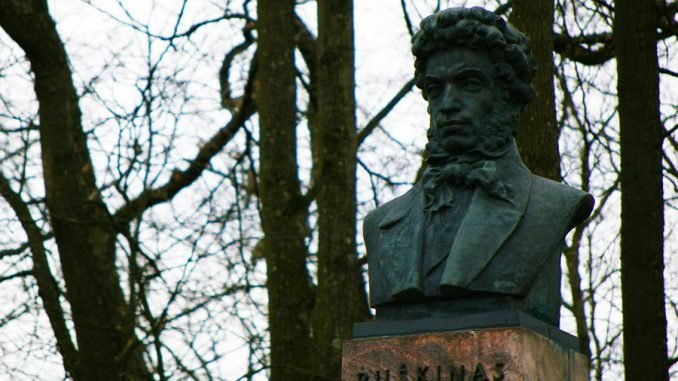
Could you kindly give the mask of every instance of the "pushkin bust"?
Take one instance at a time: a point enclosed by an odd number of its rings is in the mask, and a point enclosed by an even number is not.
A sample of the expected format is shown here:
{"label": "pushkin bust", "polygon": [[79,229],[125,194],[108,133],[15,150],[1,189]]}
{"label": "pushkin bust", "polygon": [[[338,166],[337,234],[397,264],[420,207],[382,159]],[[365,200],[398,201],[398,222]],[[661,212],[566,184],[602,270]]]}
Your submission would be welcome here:
{"label": "pushkin bust", "polygon": [[481,8],[451,8],[425,18],[413,39],[412,51],[415,56],[415,80],[428,104],[430,127],[427,134],[428,166],[419,182],[406,193],[371,212],[364,221],[364,233],[368,258],[370,285],[370,303],[377,311],[377,320],[448,316],[506,309],[523,311],[554,326],[559,324],[560,290],[560,255],[567,232],[588,217],[594,204],[592,196],[580,190],[531,174],[520,158],[514,142],[520,111],[535,97],[531,81],[536,70],[528,39],[498,16]]}

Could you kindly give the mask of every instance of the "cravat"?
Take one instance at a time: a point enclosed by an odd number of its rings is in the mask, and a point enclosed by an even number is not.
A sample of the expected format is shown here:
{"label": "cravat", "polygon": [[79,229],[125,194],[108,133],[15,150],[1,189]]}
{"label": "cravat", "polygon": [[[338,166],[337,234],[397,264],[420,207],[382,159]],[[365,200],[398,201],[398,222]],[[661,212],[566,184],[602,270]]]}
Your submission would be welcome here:
{"label": "cravat", "polygon": [[493,197],[505,200],[510,202],[511,196],[511,190],[509,186],[498,179],[496,171],[496,165],[495,161],[479,161],[472,163],[449,163],[443,166],[432,166],[426,169],[423,175],[422,183],[424,187],[424,193],[426,197],[426,202],[423,210],[428,213],[437,211],[444,207],[450,207],[454,200],[454,189],[472,189],[476,187],[480,187],[489,195]]}

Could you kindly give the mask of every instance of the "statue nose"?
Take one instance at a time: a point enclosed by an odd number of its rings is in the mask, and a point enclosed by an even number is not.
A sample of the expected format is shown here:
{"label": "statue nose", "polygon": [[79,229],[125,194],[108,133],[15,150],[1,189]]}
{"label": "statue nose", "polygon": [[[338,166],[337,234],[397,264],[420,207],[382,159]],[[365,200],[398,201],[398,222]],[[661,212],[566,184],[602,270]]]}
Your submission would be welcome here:
{"label": "statue nose", "polygon": [[458,92],[454,88],[448,87],[445,92],[442,101],[441,109],[446,112],[456,112],[460,111],[462,106],[461,101]]}

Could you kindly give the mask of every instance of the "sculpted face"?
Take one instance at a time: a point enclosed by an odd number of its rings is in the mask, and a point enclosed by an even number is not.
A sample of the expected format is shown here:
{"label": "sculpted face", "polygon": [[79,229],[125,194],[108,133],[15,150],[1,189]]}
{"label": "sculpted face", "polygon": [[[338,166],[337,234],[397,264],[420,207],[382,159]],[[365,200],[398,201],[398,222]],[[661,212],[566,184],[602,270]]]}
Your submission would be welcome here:
{"label": "sculpted face", "polygon": [[436,52],[428,60],[426,65],[423,89],[427,95],[432,126],[437,130],[438,143],[444,150],[453,155],[462,154],[479,147],[495,105],[500,101],[500,95],[493,81],[493,64],[487,52],[472,50],[460,47]]}

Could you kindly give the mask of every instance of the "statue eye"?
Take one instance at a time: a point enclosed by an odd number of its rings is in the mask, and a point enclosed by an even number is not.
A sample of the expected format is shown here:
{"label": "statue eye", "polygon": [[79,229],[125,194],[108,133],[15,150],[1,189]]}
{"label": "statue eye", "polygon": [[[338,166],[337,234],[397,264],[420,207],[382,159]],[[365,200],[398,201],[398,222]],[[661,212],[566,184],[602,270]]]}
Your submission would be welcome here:
{"label": "statue eye", "polygon": [[439,96],[442,92],[442,88],[443,88],[442,84],[441,84],[437,82],[430,82],[430,83],[426,85],[426,92],[429,98],[430,97],[435,98]]}
{"label": "statue eye", "polygon": [[473,78],[468,78],[464,83],[464,90],[472,92],[477,92],[483,89],[484,85],[483,82],[477,79]]}

